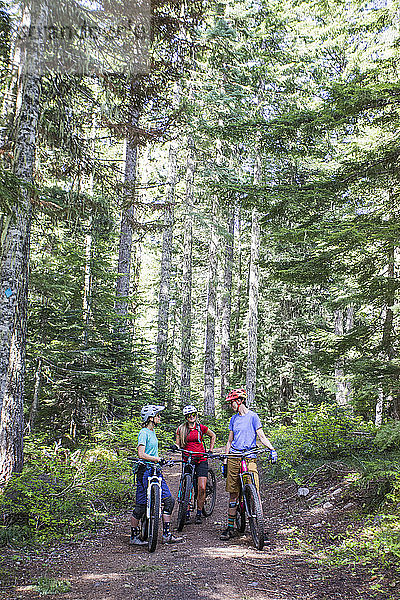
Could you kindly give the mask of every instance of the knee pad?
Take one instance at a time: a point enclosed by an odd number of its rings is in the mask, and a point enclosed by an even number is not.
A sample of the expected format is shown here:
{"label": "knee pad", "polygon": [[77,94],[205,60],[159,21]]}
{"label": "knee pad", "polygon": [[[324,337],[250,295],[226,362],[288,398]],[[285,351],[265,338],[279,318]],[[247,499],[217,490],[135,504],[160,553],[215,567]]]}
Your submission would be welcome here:
{"label": "knee pad", "polygon": [[172,496],[167,496],[163,501],[163,513],[167,515],[171,515],[173,511],[175,501],[174,500]]}
{"label": "knee pad", "polygon": [[132,513],[132,516],[136,518],[136,519],[140,521],[146,510],[146,505],[144,504],[137,504],[134,509]]}
{"label": "knee pad", "polygon": [[237,501],[233,501],[231,502],[230,500],[229,504],[229,508],[233,508],[232,509],[237,507]]}

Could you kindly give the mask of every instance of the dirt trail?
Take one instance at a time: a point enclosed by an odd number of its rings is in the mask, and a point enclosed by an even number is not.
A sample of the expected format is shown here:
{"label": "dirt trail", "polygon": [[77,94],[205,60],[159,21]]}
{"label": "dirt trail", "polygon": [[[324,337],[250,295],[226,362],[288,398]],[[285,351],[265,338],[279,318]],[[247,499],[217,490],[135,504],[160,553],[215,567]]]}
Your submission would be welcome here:
{"label": "dirt trail", "polygon": [[[294,487],[288,483],[265,485],[263,493],[266,528],[269,532],[269,541],[263,551],[255,551],[250,536],[246,535],[229,542],[219,541],[219,533],[225,522],[227,501],[223,481],[219,481],[217,503],[214,513],[200,525],[187,525],[184,531],[185,543],[173,546],[159,545],[155,553],[149,554],[146,547],[132,547],[128,546],[129,534],[128,516],[113,520],[97,535],[75,544],[63,544],[55,546],[48,555],[24,556],[20,553],[13,553],[23,558],[12,561],[12,549],[6,549],[2,564],[14,564],[16,585],[11,585],[10,579],[0,593],[0,600],[36,600],[43,597],[31,587],[37,578],[44,575],[70,581],[71,591],[52,595],[47,597],[68,600],[155,600],[159,598],[170,600],[309,600],[368,600],[386,597],[369,589],[370,572],[355,569],[351,571],[342,568],[331,571],[312,563],[306,554],[295,548],[290,540],[293,527],[311,528],[322,517],[318,512],[299,506]],[[175,497],[179,479],[178,474],[166,471],[166,476]]]}

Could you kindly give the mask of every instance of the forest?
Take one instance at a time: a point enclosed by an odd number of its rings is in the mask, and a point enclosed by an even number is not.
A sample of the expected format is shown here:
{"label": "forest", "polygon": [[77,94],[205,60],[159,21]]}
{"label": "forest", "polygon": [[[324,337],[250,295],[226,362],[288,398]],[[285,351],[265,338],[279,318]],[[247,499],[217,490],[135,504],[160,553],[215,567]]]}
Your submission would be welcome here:
{"label": "forest", "polygon": [[230,413],[225,398],[232,388],[245,387],[250,407],[257,412],[278,453],[278,463],[268,470],[268,480],[302,483],[306,475],[330,463],[351,470],[352,495],[360,494],[363,518],[354,531],[343,535],[335,563],[374,565],[382,582],[391,587],[382,597],[395,599],[400,587],[400,358],[399,299],[400,233],[400,0],[157,0],[136,2],[143,34],[137,63],[127,71],[118,62],[134,60],[126,48],[131,38],[100,40],[113,59],[97,59],[97,49],[74,42],[76,65],[56,64],[42,39],[31,31],[60,32],[71,14],[90,28],[91,4],[101,4],[116,17],[126,15],[128,0],[98,3],[69,0],[58,7],[47,1],[0,0],[0,242],[1,260],[0,311],[0,546],[23,549],[98,528],[108,516],[129,509],[132,484],[130,461],[135,452],[143,404],[166,405],[165,417],[157,433],[163,450],[173,439],[185,405],[193,404],[224,447]]}

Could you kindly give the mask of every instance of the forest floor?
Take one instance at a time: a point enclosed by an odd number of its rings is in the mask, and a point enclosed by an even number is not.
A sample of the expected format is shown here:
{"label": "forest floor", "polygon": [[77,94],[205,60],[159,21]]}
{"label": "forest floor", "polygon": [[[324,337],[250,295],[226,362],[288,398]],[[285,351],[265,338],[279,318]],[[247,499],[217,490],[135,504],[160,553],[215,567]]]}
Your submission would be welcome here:
{"label": "forest floor", "polygon": [[[46,597],[67,600],[155,600],[159,598],[169,600],[292,600],[387,600],[400,597],[399,587],[390,572],[375,574],[369,568],[361,566],[327,568],[317,563],[316,555],[351,524],[359,522],[361,527],[362,519],[354,521],[354,514],[341,508],[324,509],[320,502],[313,505],[298,497],[296,484],[287,481],[263,484],[265,523],[268,534],[268,542],[262,551],[255,550],[249,535],[244,535],[228,542],[219,541],[219,535],[226,522],[227,495],[224,490],[224,481],[220,479],[216,507],[212,516],[204,520],[202,525],[188,524],[184,530],[184,543],[167,546],[160,543],[153,554],[149,554],[146,547],[129,547],[129,514],[110,519],[102,530],[78,542],[58,543],[44,551],[29,552],[6,547],[1,550],[0,571],[4,584],[0,591],[0,600],[36,600],[43,597],[34,585],[38,578],[46,577],[69,583],[67,591],[55,593]],[[327,471],[313,485],[312,493],[321,499],[338,487],[338,481],[332,480],[332,472]],[[165,475],[175,496],[178,485],[179,475],[167,469]],[[304,535],[313,550],[297,541]],[[381,591],[375,590],[378,580]]]}

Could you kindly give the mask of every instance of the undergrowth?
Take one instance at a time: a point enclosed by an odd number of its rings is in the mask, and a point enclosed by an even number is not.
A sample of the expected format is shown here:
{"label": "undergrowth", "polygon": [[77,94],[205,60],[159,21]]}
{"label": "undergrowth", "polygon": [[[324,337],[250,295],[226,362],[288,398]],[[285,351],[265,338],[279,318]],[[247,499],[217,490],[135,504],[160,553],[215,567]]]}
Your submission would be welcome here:
{"label": "undergrowth", "polygon": [[[278,464],[265,470],[268,478],[291,479],[301,485],[310,480],[312,474],[325,468],[327,481],[332,472],[337,473],[338,487],[344,485],[349,498],[357,501],[358,509],[353,515],[352,523],[344,533],[330,543],[327,531],[323,544],[298,531],[294,537],[303,550],[329,566],[373,565],[376,569],[391,569],[400,563],[400,423],[389,422],[379,429],[339,409],[321,405],[317,410],[298,415],[297,423],[290,427],[281,427],[270,433],[279,456]],[[324,483],[329,488],[330,480]]]}

